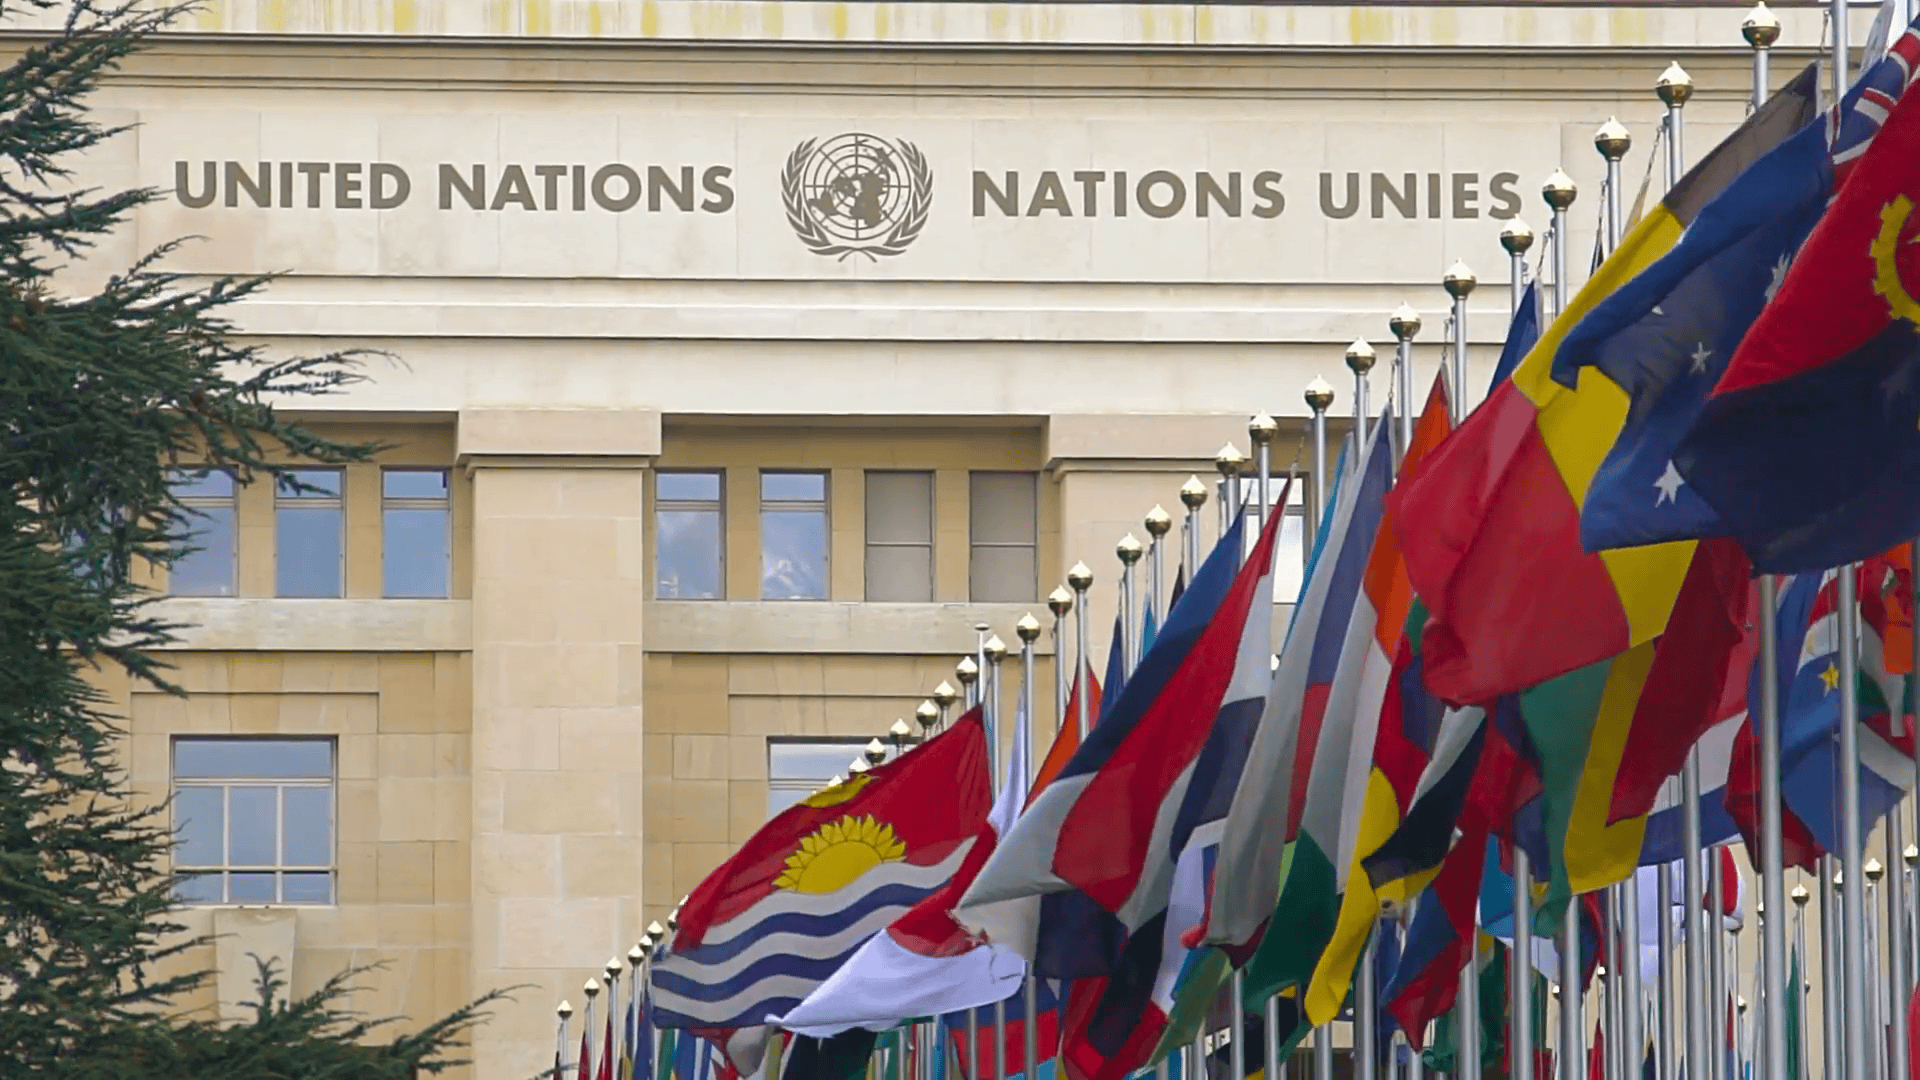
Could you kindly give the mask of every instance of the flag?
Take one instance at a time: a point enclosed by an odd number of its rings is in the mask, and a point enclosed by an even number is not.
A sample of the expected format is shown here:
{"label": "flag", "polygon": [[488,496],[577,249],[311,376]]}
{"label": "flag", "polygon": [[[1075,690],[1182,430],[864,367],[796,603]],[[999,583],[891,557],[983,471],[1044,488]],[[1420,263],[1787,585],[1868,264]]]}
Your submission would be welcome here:
{"label": "flag", "polygon": [[1082,671],[1082,678],[1071,688],[1065,712],[1058,725],[1054,739],[1035,776],[1029,798],[1045,788],[1065,767],[1081,744],[1079,724],[1081,694],[1085,693],[1088,701],[1087,712],[1090,727],[1097,722],[1102,712],[1102,687],[1089,666]]}
{"label": "flag", "polygon": [[[793,1008],[843,964],[866,939],[947,883],[962,866],[991,800],[985,733],[977,709],[915,750],[809,797],[775,817],[695,889],[681,908],[677,929],[651,974],[656,1023],[670,1028],[754,1027]],[[759,1063],[734,1058],[747,1071]],[[925,799],[928,790],[941,790],[940,799]]]}
{"label": "flag", "polygon": [[854,1028],[824,1040],[795,1034],[782,1057],[780,1077],[784,1080],[858,1080],[865,1077],[877,1039],[876,1032],[861,1028]]}
{"label": "flag", "polygon": [[1545,320],[1538,280],[1527,283],[1518,308],[1514,314],[1488,390],[1489,396],[1501,384],[1509,379],[1522,361],[1538,342]]}
{"label": "flag", "polygon": [[1110,639],[1110,646],[1103,685],[1108,688],[1109,693],[1103,701],[1103,708],[1110,708],[1118,701],[1127,677],[1125,651],[1123,644],[1123,624],[1116,614]]}
{"label": "flag", "polygon": [[[966,1013],[962,1011],[944,1017],[941,1024],[954,1051],[963,1077],[989,1076],[1002,1080],[1029,1072],[1025,1054],[1026,985],[1023,981],[1012,995],[1002,999],[998,1008],[990,1004],[972,1009],[977,1042],[973,1048],[968,1046]],[[1060,1046],[1060,1023],[1063,1003],[1056,994],[1053,980],[1037,979],[1032,984],[1036,989],[1036,1028],[1035,1045],[1042,1073],[1049,1072]],[[1001,1035],[995,1021],[998,1016],[1005,1016],[1005,1033]],[[987,1068],[985,1073],[976,1073],[973,1063],[977,1059]]]}
{"label": "flag", "polygon": [[[608,1008],[604,1027],[603,1046],[597,1076],[599,1080],[615,1080],[615,1051],[614,1044],[615,1020],[611,1003]],[[617,983],[610,983],[609,992],[617,991]]]}
{"label": "flag", "polygon": [[1026,961],[1011,949],[975,938],[954,921],[951,911],[1027,803],[1031,727],[1023,698],[1016,714],[1014,740],[1000,791],[992,810],[980,821],[966,860],[952,880],[862,944],[851,958],[775,1024],[796,1033],[825,1038],[856,1026],[883,1031],[908,1018],[954,1012],[1002,1000],[1020,987],[1027,973]]}
{"label": "flag", "polygon": [[595,1075],[593,1071],[592,1046],[592,1036],[593,1032],[592,1015],[593,1003],[590,998],[587,1007],[587,1013],[583,1018],[582,1031],[574,1075],[581,1080],[588,1080]]}
{"label": "flag", "polygon": [[[1338,671],[1325,708],[1330,715],[1352,715],[1351,742],[1340,805],[1336,887],[1343,893],[1333,936],[1315,968],[1305,1001],[1309,1020],[1316,1025],[1332,1020],[1346,999],[1366,941],[1379,916],[1382,899],[1359,864],[1389,840],[1409,808],[1437,732],[1437,720],[1423,692],[1410,702],[1404,697],[1406,669],[1412,665],[1413,643],[1405,638],[1415,602],[1389,509],[1375,535],[1346,630]],[[1411,475],[1452,429],[1445,380],[1436,377],[1401,464],[1401,475]]]}
{"label": "flag", "polygon": [[1374,426],[1354,477],[1340,485],[1279,661],[1225,826],[1219,861],[1232,870],[1215,881],[1203,941],[1238,950],[1256,941],[1271,918],[1288,931],[1267,936],[1247,973],[1249,999],[1260,1000],[1286,984],[1305,984],[1335,928],[1341,805],[1354,715],[1328,709],[1347,632],[1356,607],[1373,541],[1379,531],[1393,464],[1384,434],[1392,424],[1390,410]]}
{"label": "flag", "polygon": [[1663,632],[1692,557],[1692,544],[1683,543],[1590,554],[1579,543],[1579,514],[1594,473],[1625,422],[1627,400],[1619,387],[1596,372],[1583,372],[1578,389],[1569,390],[1552,379],[1552,363],[1567,332],[1594,306],[1668,251],[1701,210],[1741,169],[1805,124],[1811,102],[1792,85],[1769,101],[1698,165],[1634,228],[1558,317],[1515,371],[1393,496],[1411,580],[1433,614],[1426,641],[1429,686],[1443,701],[1477,705],[1626,652]]}
{"label": "flag", "polygon": [[[682,1038],[682,1033],[670,1028],[661,1028],[660,1033],[655,1074],[661,1080],[686,1080],[676,1075],[678,1056],[677,1044]],[[683,1037],[692,1038],[690,1033]]]}
{"label": "flag", "polygon": [[637,983],[635,992],[629,1003],[625,1024],[625,1035],[621,1074],[622,1080],[652,1080],[654,1073],[653,1047],[654,1033],[650,1003],[646,1001],[646,982]]}
{"label": "flag", "polygon": [[[1920,177],[1910,164],[1920,155],[1920,105],[1903,93],[1796,258],[1772,303],[1761,313],[1675,454],[1676,472],[1698,491],[1765,573],[1814,570],[1864,559],[1920,532],[1920,423],[1920,306],[1904,282],[1920,279],[1920,253],[1911,242],[1920,223],[1911,217]],[[1889,55],[1905,84],[1919,48],[1910,32]],[[1878,88],[1868,87],[1863,115],[1884,108]]]}

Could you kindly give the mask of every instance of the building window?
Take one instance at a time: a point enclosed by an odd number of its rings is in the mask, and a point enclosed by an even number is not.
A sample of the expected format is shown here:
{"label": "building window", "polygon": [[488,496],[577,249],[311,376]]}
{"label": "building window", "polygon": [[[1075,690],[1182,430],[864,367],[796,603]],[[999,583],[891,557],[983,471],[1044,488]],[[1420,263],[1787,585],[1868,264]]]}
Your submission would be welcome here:
{"label": "building window", "polygon": [[448,474],[445,470],[390,469],[383,472],[382,525],[384,596],[391,598],[446,598],[450,591],[451,527]]}
{"label": "building window", "polygon": [[235,594],[236,485],[232,474],[221,470],[175,472],[170,479],[173,494],[187,511],[187,545],[195,549],[173,563],[169,570],[169,592],[179,596],[231,596]]}
{"label": "building window", "polygon": [[337,470],[293,470],[276,477],[276,596],[299,598],[337,598],[343,594],[344,560],[344,530],[341,471]]}
{"label": "building window", "polygon": [[865,562],[866,600],[887,602],[930,602],[933,598],[933,474],[929,472],[874,472],[866,473],[865,510],[866,549]]}
{"label": "building window", "polygon": [[723,475],[717,471],[656,473],[655,481],[655,533],[656,595],[662,599],[724,599],[724,552]]}
{"label": "building window", "polygon": [[258,739],[176,738],[173,744],[174,867],[182,876],[175,896],[185,904],[332,904],[334,893],[334,745],[332,739]]}
{"label": "building window", "polygon": [[970,596],[974,602],[1030,602],[1037,597],[1038,474],[1005,472],[975,472],[970,474]]}
{"label": "building window", "polygon": [[[1267,481],[1272,510],[1284,514],[1276,540],[1274,575],[1274,603],[1295,604],[1303,586],[1308,545],[1304,530],[1306,477],[1297,477],[1290,485],[1286,476],[1276,476]],[[1262,526],[1259,516],[1257,478],[1241,478],[1240,494],[1247,511],[1248,526],[1243,533],[1244,553],[1250,553],[1258,541]],[[1222,486],[1217,493],[1225,493]]]}
{"label": "building window", "polygon": [[852,762],[864,753],[866,741],[790,739],[770,739],[768,744],[769,818],[777,815],[823,787],[833,777],[846,775]]}
{"label": "building window", "polygon": [[825,600],[828,596],[828,552],[829,538],[826,472],[762,472],[761,477],[762,598],[769,600]]}

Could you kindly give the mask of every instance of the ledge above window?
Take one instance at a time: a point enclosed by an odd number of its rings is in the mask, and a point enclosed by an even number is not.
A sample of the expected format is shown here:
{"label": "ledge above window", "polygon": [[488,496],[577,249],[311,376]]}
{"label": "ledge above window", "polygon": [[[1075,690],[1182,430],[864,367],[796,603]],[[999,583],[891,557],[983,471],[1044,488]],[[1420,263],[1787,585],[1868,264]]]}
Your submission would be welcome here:
{"label": "ledge above window", "polygon": [[[1018,646],[1010,629],[1021,615],[1031,612],[1049,628],[1052,622],[1044,604],[770,602],[652,601],[644,611],[644,642],[649,653],[804,653],[925,655],[970,652],[976,639],[975,624],[990,623],[1012,648]],[[1051,655],[1051,633],[1044,633],[1036,643],[1039,655]]]}
{"label": "ledge above window", "polygon": [[423,652],[464,651],[471,649],[471,608],[468,600],[200,598],[173,597],[158,602],[152,610],[162,620],[182,624],[172,649],[222,651],[400,651]]}

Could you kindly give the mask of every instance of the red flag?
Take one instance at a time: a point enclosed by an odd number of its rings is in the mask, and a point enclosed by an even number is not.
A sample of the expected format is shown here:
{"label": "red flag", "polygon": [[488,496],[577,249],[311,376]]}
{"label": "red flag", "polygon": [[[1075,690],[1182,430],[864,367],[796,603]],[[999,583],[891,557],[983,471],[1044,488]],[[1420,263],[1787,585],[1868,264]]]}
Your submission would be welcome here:
{"label": "red flag", "polygon": [[589,1077],[592,1066],[590,1001],[589,1006],[589,1015],[583,1018],[583,1026],[575,1072],[575,1076],[581,1080],[585,1080]]}
{"label": "red flag", "polygon": [[1079,725],[1079,706],[1083,685],[1087,696],[1089,728],[1097,721],[1102,707],[1102,689],[1090,666],[1083,671],[1084,681],[1072,687],[1065,712],[1051,747],[1043,760],[1029,793],[1029,804],[1064,768],[1081,744]]}

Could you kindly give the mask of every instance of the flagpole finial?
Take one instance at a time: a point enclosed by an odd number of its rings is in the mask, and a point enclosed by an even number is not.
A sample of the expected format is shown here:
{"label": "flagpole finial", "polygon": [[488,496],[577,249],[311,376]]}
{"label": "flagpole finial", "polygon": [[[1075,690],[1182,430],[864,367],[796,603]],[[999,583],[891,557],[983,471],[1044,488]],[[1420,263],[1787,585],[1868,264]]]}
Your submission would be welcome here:
{"label": "flagpole finial", "polygon": [[1025,613],[1018,621],[1015,628],[1016,636],[1024,643],[1030,644],[1038,640],[1042,632],[1042,624],[1030,613]]}
{"label": "flagpole finial", "polygon": [[871,769],[863,756],[859,756],[852,760],[847,767],[848,774],[855,776],[867,773]]}
{"label": "flagpole finial", "polygon": [[972,656],[966,656],[961,659],[956,666],[956,675],[964,687],[976,682],[980,674],[980,669],[978,664]]}
{"label": "flagpole finial", "polygon": [[601,988],[599,983],[596,978],[589,977],[585,982],[583,986],[583,992],[590,1001],[600,993]]}
{"label": "flagpole finial", "polygon": [[1920,847],[1913,844],[1908,844],[1904,850],[1902,855],[1904,863],[1910,868],[1914,868],[1916,863],[1920,863]]}
{"label": "flagpole finial", "polygon": [[1173,523],[1170,514],[1161,506],[1157,504],[1146,515],[1143,522],[1145,528],[1156,541],[1167,534],[1171,529]]}
{"label": "flagpole finial", "polygon": [[1421,316],[1408,304],[1402,303],[1392,314],[1389,319],[1389,328],[1397,340],[1403,342],[1412,340],[1422,328]]}
{"label": "flagpole finial", "polygon": [[1674,61],[1661,74],[1655,83],[1655,94],[1670,108],[1682,108],[1690,99],[1694,90],[1694,84],[1690,75]]}
{"label": "flagpole finial", "polygon": [[1798,907],[1804,909],[1810,899],[1811,893],[1802,885],[1796,885],[1790,894],[1791,901]]}
{"label": "flagpole finial", "polygon": [[1047,602],[1050,610],[1056,618],[1063,618],[1071,612],[1074,603],[1073,594],[1064,586],[1056,586],[1049,594]]}
{"label": "flagpole finial", "polygon": [[944,680],[933,690],[932,699],[940,709],[950,708],[959,699],[960,693],[950,684]]}
{"label": "flagpole finial", "polygon": [[656,943],[665,939],[666,933],[666,928],[658,921],[651,921],[648,926],[646,931],[649,937]]}
{"label": "flagpole finial", "polygon": [[1278,433],[1278,424],[1272,416],[1263,412],[1252,417],[1249,422],[1248,430],[1251,443],[1256,447],[1272,443]]}
{"label": "flagpole finial", "polygon": [[1779,21],[1763,0],[1760,1],[1748,13],[1742,24],[1742,35],[1751,47],[1757,50],[1762,50],[1770,47],[1779,39],[1781,29]]}
{"label": "flagpole finial", "polygon": [[636,944],[628,951],[627,958],[629,967],[636,969],[641,965],[646,956],[646,950],[640,944]]}
{"label": "flagpole finial", "polygon": [[608,985],[614,985],[619,976],[621,966],[619,957],[610,957],[604,968],[608,978]]}
{"label": "flagpole finial", "polygon": [[997,664],[1003,661],[1008,653],[1008,648],[1004,641],[996,635],[992,635],[984,644],[984,652],[990,662]]}
{"label": "flagpole finial", "polygon": [[1442,281],[1443,287],[1454,299],[1465,299],[1477,285],[1477,277],[1465,263],[1457,260],[1446,272]]}
{"label": "flagpole finial", "polygon": [[1180,501],[1191,511],[1197,511],[1207,502],[1208,494],[1205,484],[1195,475],[1191,475],[1180,489]]}
{"label": "flagpole finial", "polygon": [[1841,871],[1836,871],[1832,879],[1832,887],[1837,892],[1843,889],[1843,877]]}
{"label": "flagpole finial", "polygon": [[925,700],[915,709],[915,718],[921,729],[923,739],[930,736],[933,729],[939,722],[940,708],[931,700]]}
{"label": "flagpole finial", "polygon": [[1531,247],[1535,238],[1533,231],[1524,221],[1516,217],[1500,232],[1500,243],[1509,254],[1515,256],[1524,255]]}
{"label": "flagpole finial", "polygon": [[1577,186],[1563,169],[1556,168],[1543,185],[1542,190],[1543,199],[1554,211],[1564,211],[1573,204],[1578,192]]}
{"label": "flagpole finial", "polygon": [[1356,339],[1345,352],[1345,363],[1356,376],[1365,376],[1376,363],[1376,353],[1372,346],[1363,339]]}
{"label": "flagpole finial", "polygon": [[1229,441],[1215,456],[1215,467],[1223,478],[1230,478],[1244,471],[1247,458]]}
{"label": "flagpole finial", "polygon": [[877,737],[870,740],[864,749],[864,756],[870,765],[878,765],[886,759],[886,747]]}
{"label": "flagpole finial", "polygon": [[1090,568],[1083,562],[1077,561],[1067,574],[1067,583],[1075,593],[1084,593],[1090,588],[1094,581],[1094,575]]}
{"label": "flagpole finial", "polygon": [[1321,377],[1317,376],[1307,386],[1304,393],[1305,401],[1315,413],[1324,413],[1333,403],[1335,396],[1335,389]]}
{"label": "flagpole finial", "polygon": [[1139,561],[1144,551],[1144,547],[1138,539],[1129,531],[1116,545],[1116,556],[1125,566],[1131,566]]}
{"label": "flagpole finial", "polygon": [[1610,117],[1596,132],[1594,142],[1596,148],[1607,161],[1620,161],[1631,148],[1632,140],[1630,131],[1614,117]]}
{"label": "flagpole finial", "polygon": [[830,778],[824,786],[828,789],[839,787],[847,782],[847,774],[836,774],[834,777]]}
{"label": "flagpole finial", "polygon": [[571,1016],[574,1010],[570,1003],[564,999],[557,1005],[556,1013],[560,1019],[564,1021]]}
{"label": "flagpole finial", "polygon": [[904,718],[897,718],[887,731],[891,740],[897,745],[902,742],[912,734],[911,728]]}
{"label": "flagpole finial", "polygon": [[1869,858],[1863,869],[1866,880],[1870,883],[1876,883],[1884,875],[1884,865],[1876,858]]}

